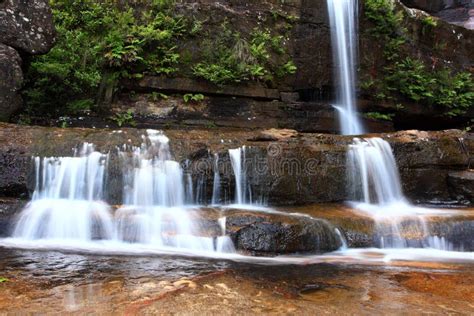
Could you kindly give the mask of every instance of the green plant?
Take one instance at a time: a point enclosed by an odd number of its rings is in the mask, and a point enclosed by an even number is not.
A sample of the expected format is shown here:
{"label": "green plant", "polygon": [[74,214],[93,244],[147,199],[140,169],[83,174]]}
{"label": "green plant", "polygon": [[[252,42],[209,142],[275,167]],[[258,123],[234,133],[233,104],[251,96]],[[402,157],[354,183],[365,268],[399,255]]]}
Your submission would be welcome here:
{"label": "green plant", "polygon": [[206,124],[206,128],[211,129],[217,128],[218,126],[214,123],[216,122],[209,122]]}
{"label": "green plant", "polygon": [[117,113],[109,119],[113,121],[120,127],[127,125],[134,127],[136,126],[136,123],[134,119],[134,114],[132,109],[130,109],[125,112],[119,113]]}
{"label": "green plant", "polygon": [[9,279],[4,277],[0,277],[0,283],[4,283],[9,281]]}
{"label": "green plant", "polygon": [[427,16],[422,19],[422,24],[425,26],[432,27],[436,27],[437,25],[437,19],[432,16]]}
{"label": "green plant", "polygon": [[[203,60],[192,67],[194,76],[203,78],[215,84],[220,86],[231,83],[237,83],[252,80],[258,80],[267,82],[271,82],[275,76],[283,77],[296,71],[296,67],[293,62],[286,57],[286,52],[284,44],[284,37],[280,35],[273,36],[269,29],[262,30],[257,28],[246,38],[231,29],[229,23],[225,22],[221,25],[221,29],[213,40],[205,40],[203,43]],[[280,55],[283,57],[275,58]]]}
{"label": "green plant", "polygon": [[166,94],[158,92],[152,92],[151,95],[151,99],[156,102],[157,101],[160,99],[167,100],[168,98],[168,96]]}
{"label": "green plant", "polygon": [[392,120],[395,115],[396,114],[385,114],[377,112],[367,112],[369,113],[365,113],[364,116],[371,119],[379,120],[392,121]]}
{"label": "green plant", "polygon": [[177,42],[187,34],[189,25],[186,19],[174,12],[174,0],[152,0],[138,10],[134,2],[127,3],[108,1],[85,1],[55,0],[51,2],[57,35],[57,44],[47,55],[33,57],[25,79],[24,99],[29,112],[54,115],[67,113],[72,114],[95,109],[102,97],[101,93],[114,93],[120,78],[141,78],[144,73],[161,74],[169,74],[177,72],[180,56],[177,50]]}
{"label": "green plant", "polygon": [[294,64],[292,60],[289,61],[285,63],[286,64],[281,65],[279,69],[277,69],[277,76],[279,77],[283,77],[290,74],[295,74],[297,70],[297,68],[295,64]]}
{"label": "green plant", "polygon": [[365,0],[364,3],[365,14],[366,18],[374,24],[373,28],[369,31],[375,36],[384,38],[388,36],[392,37],[396,36],[403,18],[402,14],[395,12],[393,2],[388,0]]}
{"label": "green plant", "polygon": [[[377,81],[369,78],[370,85],[361,84],[362,89],[368,91],[379,100],[396,99],[401,96],[421,104],[443,108],[447,116],[455,116],[463,114],[474,105],[474,85],[471,74],[467,72],[456,73],[443,67],[428,69],[424,62],[412,56],[411,50],[403,48],[409,41],[406,31],[402,26],[403,16],[401,12],[396,12],[391,1],[387,0],[365,0],[365,14],[368,20],[373,23],[373,27],[369,30],[372,35],[378,39],[382,38],[384,45],[384,55],[387,65],[383,70],[384,79]],[[425,17],[421,22],[423,29],[436,27],[437,19],[430,17]]]}
{"label": "green plant", "polygon": [[204,96],[203,94],[185,94],[183,97],[183,99],[185,103],[194,102],[198,102],[203,101],[205,97]]}
{"label": "green plant", "polygon": [[470,73],[464,72],[453,74],[447,69],[442,69],[435,71],[428,71],[425,65],[420,61],[409,58],[396,63],[394,67],[390,69],[390,74],[386,79],[390,90],[401,93],[411,100],[429,105],[444,107],[448,116],[455,116],[463,114],[471,107],[474,106],[474,84]]}

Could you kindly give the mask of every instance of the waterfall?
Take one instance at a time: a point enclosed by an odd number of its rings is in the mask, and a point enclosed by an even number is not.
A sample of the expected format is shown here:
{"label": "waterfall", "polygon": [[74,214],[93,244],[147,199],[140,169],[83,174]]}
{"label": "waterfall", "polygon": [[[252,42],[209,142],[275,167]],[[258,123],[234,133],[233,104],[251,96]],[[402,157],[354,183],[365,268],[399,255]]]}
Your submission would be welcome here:
{"label": "waterfall", "polygon": [[362,198],[365,203],[376,203],[380,205],[385,205],[393,203],[401,202],[405,203],[405,199],[402,193],[400,178],[395,159],[390,146],[388,142],[380,138],[370,138],[362,140],[355,137],[354,142],[350,147],[348,154],[349,163],[348,163],[352,181],[353,192],[356,192],[360,187],[362,190]]}
{"label": "waterfall", "polygon": [[95,151],[93,144],[85,143],[80,149],[76,149],[73,157],[34,157],[35,169],[35,188],[32,199],[20,216],[12,236],[30,240],[41,239],[72,239],[84,242],[99,238],[111,238],[113,234],[113,225],[109,207],[102,201],[104,193],[104,179],[108,156]]}
{"label": "waterfall", "polygon": [[143,206],[180,206],[184,205],[184,194],[183,172],[178,162],[171,160],[171,155],[169,147],[169,140],[163,133],[152,130],[147,130],[148,135],[141,146],[132,148],[131,154],[127,151],[120,152],[120,156],[123,160],[124,204],[138,205]]}
{"label": "waterfall", "polygon": [[[353,144],[349,145],[348,160],[348,168],[350,175],[353,196],[361,202],[354,204],[355,208],[366,212],[372,216],[376,222],[376,234],[378,238],[378,243],[381,248],[405,248],[409,247],[424,248],[434,248],[444,250],[453,250],[452,246],[441,237],[432,235],[425,219],[424,215],[436,212],[428,209],[412,206],[403,195],[400,177],[394,156],[389,143],[381,138],[373,138],[361,139],[355,138]],[[404,236],[417,236],[409,239]]]}
{"label": "waterfall", "polygon": [[125,146],[118,148],[117,154],[122,167],[123,197],[122,205],[115,210],[104,202],[105,196],[105,182],[109,157],[94,150],[94,145],[86,143],[75,152],[73,157],[35,157],[35,189],[32,201],[21,213],[12,237],[20,240],[39,241],[61,245],[72,244],[87,248],[92,241],[111,242],[115,245],[137,244],[163,249],[182,249],[203,252],[235,252],[231,239],[223,233],[216,236],[210,236],[200,221],[203,213],[197,214],[195,208],[185,207],[186,196],[191,193],[189,174],[185,175],[179,163],[173,159],[169,144],[169,139],[160,131],[148,130],[139,147]]}
{"label": "waterfall", "polygon": [[356,82],[357,39],[358,11],[358,0],[327,0],[331,29],[331,34],[333,53],[337,70],[335,76],[337,79],[337,98],[335,108],[338,110],[341,133],[345,135],[356,135],[364,133],[362,125],[357,115],[355,86]]}
{"label": "waterfall", "polygon": [[229,154],[234,175],[235,179],[235,194],[234,203],[238,205],[243,205],[252,203],[252,197],[250,188],[248,186],[247,178],[247,174],[245,156],[246,150],[245,146],[235,149],[229,149]]}
{"label": "waterfall", "polygon": [[214,170],[213,187],[213,191],[212,196],[211,205],[216,205],[220,202],[221,198],[220,196],[221,194],[221,183],[219,165],[219,155],[216,153],[214,156]]}

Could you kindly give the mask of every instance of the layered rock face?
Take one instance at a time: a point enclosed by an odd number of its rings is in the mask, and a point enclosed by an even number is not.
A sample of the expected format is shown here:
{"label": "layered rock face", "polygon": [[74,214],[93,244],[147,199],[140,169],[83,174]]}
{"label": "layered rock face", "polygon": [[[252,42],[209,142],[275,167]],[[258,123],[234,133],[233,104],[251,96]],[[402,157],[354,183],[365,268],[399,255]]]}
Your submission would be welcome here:
{"label": "layered rock face", "polygon": [[[334,60],[332,55],[329,19],[326,0],[310,1],[299,0],[285,1],[266,0],[252,3],[233,0],[222,3],[214,1],[184,1],[178,6],[181,13],[187,16],[195,16],[206,21],[205,28],[218,30],[223,21],[231,22],[232,28],[244,35],[249,34],[255,29],[269,29],[280,34],[279,25],[288,22],[291,29],[285,42],[288,52],[298,69],[295,74],[275,79],[271,84],[253,81],[217,86],[198,78],[177,73],[175,78],[160,76],[144,76],[141,80],[124,82],[127,92],[117,97],[110,108],[113,113],[122,113],[132,108],[136,121],[144,126],[158,126],[169,125],[234,127],[239,128],[277,127],[294,129],[304,132],[316,132],[335,133],[339,132],[336,113],[331,104],[335,91],[333,76]],[[438,26],[426,33],[423,20],[427,15],[419,10],[409,9],[396,0],[396,10],[405,16],[402,26],[407,29],[407,46],[413,58],[423,60],[428,67],[442,64],[455,71],[468,71],[472,68],[473,32],[465,28],[439,21]],[[386,132],[403,129],[444,129],[464,126],[474,115],[472,110],[456,118],[448,117],[445,108],[438,106],[430,106],[399,96],[393,99],[381,100],[362,91],[358,104],[360,112],[391,113],[395,115],[393,122],[363,118],[368,130],[375,132]],[[360,65],[359,70],[360,78],[370,77],[377,82],[383,80],[386,65],[384,46],[388,44],[373,37],[372,25],[364,14],[364,2],[360,0]],[[401,1],[407,5],[424,9],[433,14],[445,8],[467,10],[464,1]],[[152,100],[148,94],[155,91],[174,94],[201,93],[206,97],[205,101],[193,105],[185,104],[178,99]],[[198,55],[202,38],[185,40],[182,47]],[[128,91],[138,92],[134,98],[129,98]]]}
{"label": "layered rock face", "polygon": [[468,7],[472,1],[466,0],[401,0],[405,5],[423,10],[428,12],[435,13],[439,12],[446,9],[450,9],[462,7]]}
{"label": "layered rock face", "polygon": [[422,10],[434,15],[450,23],[458,25],[474,31],[474,3],[469,0],[438,0],[434,1],[422,0],[402,0],[403,3],[409,7]]}
{"label": "layered rock face", "polygon": [[[280,133],[276,130],[264,132],[254,131],[239,131],[215,128],[206,130],[167,130],[166,134],[170,139],[170,146],[177,161],[187,161],[188,168],[184,171],[191,173],[195,184],[206,183],[202,188],[205,202],[211,200],[214,174],[214,153],[218,153],[220,158],[221,193],[232,202],[234,193],[235,180],[227,150],[246,145],[245,156],[248,182],[252,188],[255,199],[262,199],[272,205],[301,205],[314,203],[343,201],[348,200],[346,154],[348,145],[352,143],[352,137],[318,134],[304,134],[286,131]],[[110,204],[121,204],[122,184],[122,171],[117,157],[117,147],[124,144],[139,145],[146,130],[124,129],[121,133],[110,130],[45,128],[17,126],[5,124],[0,127],[0,165],[3,175],[0,180],[0,195],[5,196],[25,196],[35,187],[31,156],[72,156],[72,149],[84,142],[95,143],[98,151],[111,153],[107,189]],[[466,170],[470,154],[474,153],[474,139],[471,134],[454,130],[441,132],[424,132],[410,131],[391,134],[369,135],[383,137],[391,144],[401,173],[404,192],[412,201],[427,202],[466,202],[452,186],[449,177],[451,172]]]}
{"label": "layered rock face", "polygon": [[14,0],[5,0],[0,2],[0,76],[3,80],[0,83],[0,121],[7,121],[13,113],[21,107],[21,98],[18,93],[22,85],[23,77],[22,68],[22,60],[20,55],[31,55],[47,53],[54,43],[54,29],[51,11],[47,1],[35,0],[30,1]]}

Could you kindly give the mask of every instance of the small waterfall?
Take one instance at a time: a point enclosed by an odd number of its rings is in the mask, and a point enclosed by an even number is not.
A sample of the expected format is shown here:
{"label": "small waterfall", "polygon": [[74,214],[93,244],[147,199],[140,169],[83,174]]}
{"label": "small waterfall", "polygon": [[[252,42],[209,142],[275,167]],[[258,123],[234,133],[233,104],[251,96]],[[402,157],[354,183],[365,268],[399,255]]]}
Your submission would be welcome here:
{"label": "small waterfall", "polygon": [[337,98],[335,107],[339,113],[339,118],[341,133],[345,135],[356,135],[364,133],[363,127],[357,115],[355,86],[356,82],[357,41],[358,9],[358,0],[327,0],[331,29],[331,33],[333,53],[337,70],[335,76],[337,80],[336,86],[338,87],[337,94]]}
{"label": "small waterfall", "polygon": [[229,154],[234,175],[235,179],[235,194],[234,203],[238,205],[247,205],[251,204],[253,200],[252,196],[252,192],[247,180],[246,159],[246,147],[245,146],[235,149],[229,149]]}
{"label": "small waterfall", "polygon": [[[400,177],[394,156],[389,143],[381,138],[375,138],[361,139],[355,138],[353,144],[349,146],[348,157],[348,164],[353,196],[362,203],[354,203],[356,208],[368,213],[375,219],[380,248],[405,248],[409,247],[422,248],[434,248],[442,250],[452,250],[452,246],[438,237],[432,235],[423,214],[429,214],[430,210],[412,206],[403,195]],[[414,238],[405,237],[410,236]]]}
{"label": "small waterfall", "polygon": [[95,151],[92,144],[85,144],[75,152],[73,157],[59,157],[35,158],[36,186],[32,201],[21,213],[13,235],[14,238],[33,241],[44,240],[59,245],[74,243],[79,243],[87,248],[91,241],[112,242],[116,245],[139,244],[162,249],[180,249],[209,252],[235,252],[231,239],[223,231],[222,235],[209,236],[201,222],[206,220],[206,214],[184,207],[187,195],[192,193],[192,188],[185,189],[189,185],[190,175],[185,175],[179,163],[173,160],[168,139],[161,131],[148,130],[140,147],[123,146],[118,149],[118,157],[122,167],[123,187],[123,204],[114,213],[111,207],[101,200],[105,198],[104,181],[107,177],[108,156]]}
{"label": "small waterfall", "polygon": [[350,146],[348,154],[348,165],[352,180],[353,192],[356,192],[362,188],[362,198],[365,203],[375,203],[382,205],[399,202],[405,203],[405,199],[402,193],[400,178],[395,159],[390,146],[388,142],[380,138],[370,138],[362,140],[355,137],[353,144]]}
{"label": "small waterfall", "polygon": [[244,180],[245,176],[242,172],[242,152],[246,151],[243,146],[242,148],[233,149],[229,149],[229,155],[230,157],[235,179],[235,204],[244,204]]}
{"label": "small waterfall", "polygon": [[144,141],[141,147],[132,148],[132,152],[126,151],[119,152],[123,161],[124,191],[124,204],[130,205],[149,206],[180,206],[184,205],[184,195],[183,172],[178,162],[171,160],[171,155],[169,147],[169,140],[163,133],[152,130],[147,130],[148,137],[144,137]]}
{"label": "small waterfall", "polygon": [[219,166],[219,155],[216,153],[214,156],[214,170],[213,187],[213,191],[212,196],[211,205],[216,205],[220,203],[221,199],[220,194],[221,196],[221,182]]}
{"label": "small waterfall", "polygon": [[84,242],[100,238],[111,238],[113,234],[113,223],[109,208],[106,204],[100,201],[103,197],[104,191],[104,179],[108,156],[95,151],[92,144],[85,143],[80,149],[76,149],[73,157],[58,157],[34,158],[35,165],[36,185],[32,200],[21,214],[13,234],[14,237],[32,240],[37,239],[73,239]]}

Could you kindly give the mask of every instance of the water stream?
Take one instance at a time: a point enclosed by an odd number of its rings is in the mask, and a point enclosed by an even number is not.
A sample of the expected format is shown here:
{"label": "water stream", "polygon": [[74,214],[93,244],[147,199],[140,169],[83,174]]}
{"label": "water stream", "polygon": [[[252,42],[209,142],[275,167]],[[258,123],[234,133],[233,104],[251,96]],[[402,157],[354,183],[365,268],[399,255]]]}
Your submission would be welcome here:
{"label": "water stream", "polygon": [[[374,138],[362,139],[356,138],[349,148],[348,157],[348,169],[350,174],[352,197],[361,202],[351,202],[354,207],[365,212],[373,217],[376,221],[379,238],[379,247],[384,248],[431,248],[448,251],[464,249],[457,249],[443,238],[432,234],[429,226],[425,221],[426,216],[437,214],[448,214],[450,212],[413,206],[408,201],[403,194],[398,168],[391,148],[388,142],[380,138]],[[410,239],[405,236],[415,236]]]}
{"label": "water stream", "polygon": [[348,0],[344,1],[338,0],[327,0],[331,29],[331,33],[333,53],[335,60],[335,74],[337,90],[337,97],[335,107],[338,111],[339,115],[339,120],[341,133],[345,135],[359,135],[365,132],[357,113],[356,96],[355,86],[356,82],[357,46],[358,6],[358,0]]}

